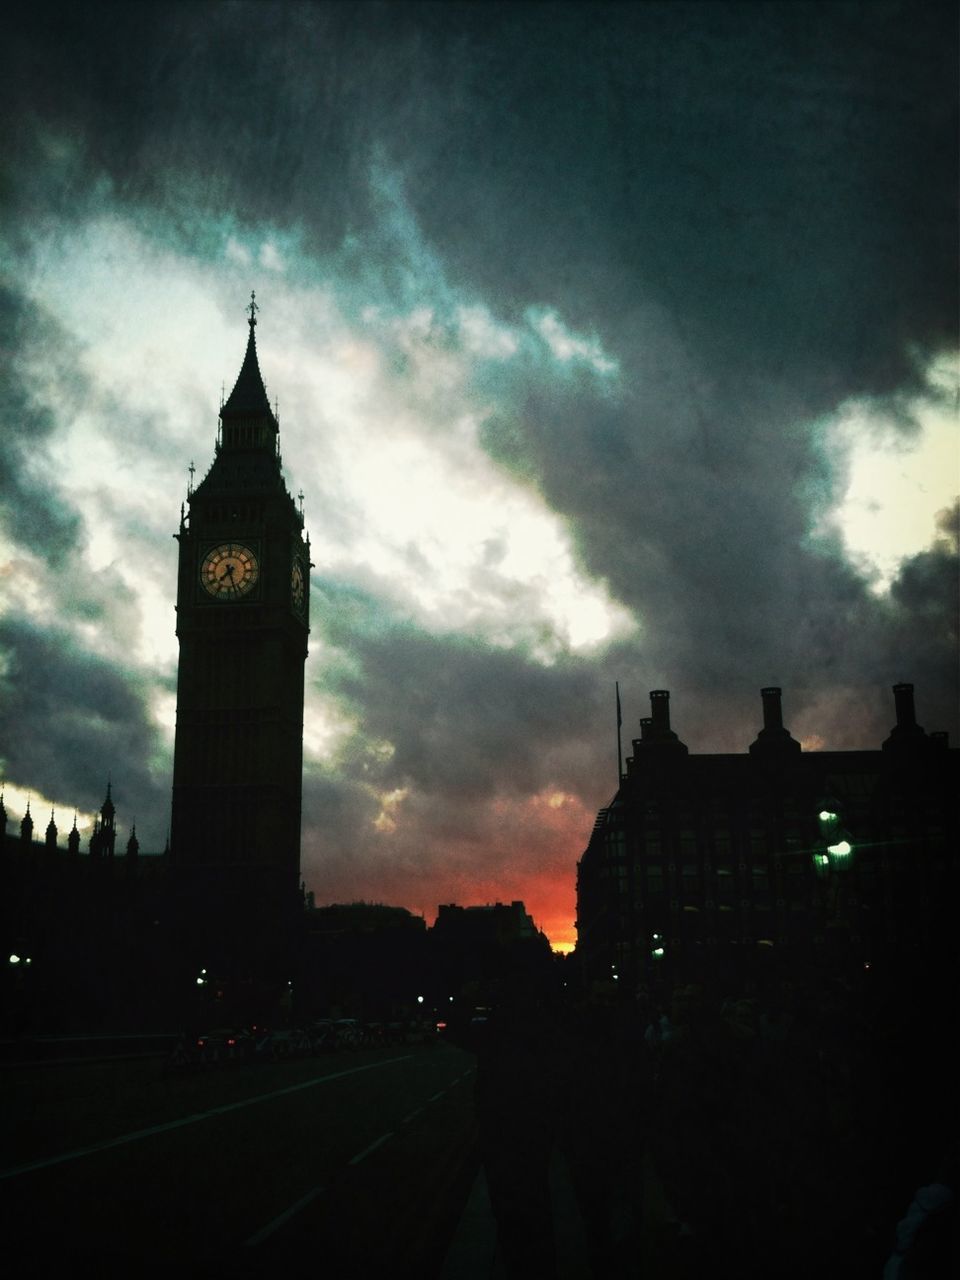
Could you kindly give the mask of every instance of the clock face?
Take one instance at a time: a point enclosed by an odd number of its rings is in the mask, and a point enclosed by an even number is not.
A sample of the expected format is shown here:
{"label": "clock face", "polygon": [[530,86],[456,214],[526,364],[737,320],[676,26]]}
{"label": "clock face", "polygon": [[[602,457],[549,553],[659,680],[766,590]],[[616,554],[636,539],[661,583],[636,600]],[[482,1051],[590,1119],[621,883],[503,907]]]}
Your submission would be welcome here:
{"label": "clock face", "polygon": [[305,601],[305,580],[303,568],[300,559],[295,557],[293,561],[291,576],[291,598],[294,609],[298,612],[302,612]]}
{"label": "clock face", "polygon": [[257,582],[259,575],[259,565],[256,555],[246,546],[236,543],[225,543],[213,548],[204,556],[200,571],[200,580],[205,590],[217,600],[226,601],[236,600],[248,594]]}

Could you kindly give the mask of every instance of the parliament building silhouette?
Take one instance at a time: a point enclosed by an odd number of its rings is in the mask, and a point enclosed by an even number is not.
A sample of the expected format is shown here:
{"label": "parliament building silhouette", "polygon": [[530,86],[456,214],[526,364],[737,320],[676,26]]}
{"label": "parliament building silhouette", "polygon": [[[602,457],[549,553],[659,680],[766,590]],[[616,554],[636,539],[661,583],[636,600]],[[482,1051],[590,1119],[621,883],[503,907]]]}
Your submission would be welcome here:
{"label": "parliament building silhouette", "polygon": [[[282,478],[278,415],[268,399],[256,352],[257,307],[251,294],[246,352],[232,392],[221,405],[212,465],[180,509],[176,619],[179,659],[170,839],[164,854],[143,856],[134,827],[119,848],[113,787],[110,782],[85,853],[75,821],[62,849],[53,813],[42,840],[36,840],[29,805],[15,836],[0,796],[0,941],[5,949],[3,1004],[7,1029],[168,1023],[196,1006],[208,987],[240,993],[234,1010],[252,1012],[261,993],[285,991],[296,977],[303,1007],[316,1011],[360,964],[361,939],[378,931],[377,965],[396,940],[396,970],[427,984],[434,970],[467,979],[497,970],[503,939],[541,963],[550,950],[519,902],[485,909],[441,906],[429,947],[401,910],[365,904],[318,909],[299,881],[304,683],[310,616],[310,545],[301,511]],[[952,967],[955,911],[958,751],[917,724],[912,685],[894,687],[896,723],[879,751],[804,752],[783,725],[780,689],[762,689],[763,725],[744,754],[692,755],[670,726],[669,693],[656,689],[613,800],[601,810],[577,870],[577,943],[572,973],[626,996],[651,985],[730,979],[824,962],[838,972]]]}
{"label": "parliament building silhouette", "polygon": [[780,688],[762,689],[763,724],[747,753],[692,755],[670,725],[669,692],[656,689],[614,798],[600,811],[577,873],[577,950],[581,971],[592,981],[622,983],[625,989],[690,982],[736,986],[766,974],[783,975],[817,966],[839,977],[890,970],[947,974],[955,962],[958,749],[950,749],[945,732],[925,733],[916,720],[913,685],[893,687],[896,722],[879,751],[804,751],[783,725]]}

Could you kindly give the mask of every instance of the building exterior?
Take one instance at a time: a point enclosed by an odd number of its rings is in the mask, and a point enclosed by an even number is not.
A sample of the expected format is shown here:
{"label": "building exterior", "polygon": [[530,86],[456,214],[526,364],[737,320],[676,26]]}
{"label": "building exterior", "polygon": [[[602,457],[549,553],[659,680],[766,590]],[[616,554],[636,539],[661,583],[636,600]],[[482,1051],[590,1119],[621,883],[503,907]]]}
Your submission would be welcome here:
{"label": "building exterior", "polygon": [[766,972],[802,972],[802,965],[823,963],[837,973],[906,966],[916,970],[951,963],[958,828],[958,750],[949,748],[945,734],[926,734],[916,721],[912,685],[895,686],[896,724],[879,751],[804,752],[783,725],[780,688],[763,689],[763,726],[745,754],[692,755],[670,726],[668,692],[651,692],[651,716],[643,720],[617,794],[599,816],[577,869],[577,958],[588,979],[616,981],[626,991],[662,981],[736,981]]}
{"label": "building exterior", "polygon": [[299,873],[304,675],[309,625],[310,550],[301,512],[285,486],[281,467],[278,417],[268,401],[255,350],[256,306],[251,302],[246,352],[233,390],[221,407],[214,459],[202,482],[189,490],[178,533],[177,632],[180,648],[170,841],[165,855],[142,854],[134,828],[121,844],[110,785],[85,851],[75,821],[62,849],[54,816],[36,832],[28,805],[15,838],[0,798],[0,927],[10,954],[22,957],[5,972],[5,982],[20,992],[19,1005],[48,1026],[115,1024],[177,1016],[198,992],[193,985],[202,969],[232,989],[285,988],[297,962],[303,912]]}
{"label": "building exterior", "polygon": [[28,809],[15,832],[8,830],[7,814],[0,798],[0,943],[4,962],[0,968],[0,1021],[7,1035],[56,1030],[145,1029],[171,1024],[172,1010],[167,979],[175,946],[169,930],[170,911],[166,856],[142,851],[133,826],[124,842],[119,842],[112,791],[110,785],[94,823],[87,849],[82,850],[76,819],[62,843],[53,813],[40,839]]}
{"label": "building exterior", "polygon": [[433,930],[435,937],[469,945],[492,946],[507,946],[517,943],[533,942],[549,944],[528,913],[522,901],[515,900],[508,904],[498,903],[466,907],[455,904],[440,904]]}
{"label": "building exterior", "polygon": [[310,551],[300,512],[286,487],[281,468],[278,419],[267,398],[256,351],[256,304],[251,300],[247,349],[235,386],[220,410],[220,429],[212,465],[181,511],[177,608],[179,658],[170,853],[177,900],[181,902],[184,956],[190,963],[238,979],[278,977],[290,967],[288,948],[300,902],[299,891],[304,669],[308,641]]}
{"label": "building exterior", "polygon": [[309,895],[303,918],[302,949],[295,1003],[302,1016],[345,1016],[384,1019],[410,1016],[420,1010],[416,997],[424,993],[429,967],[426,920],[401,907],[363,901],[314,907]]}
{"label": "building exterior", "polygon": [[[536,926],[521,900],[477,906],[440,905],[430,936],[433,988],[436,1005],[451,1014],[464,1014],[471,1007],[496,1005],[505,991],[526,978],[553,971],[553,958],[548,939]],[[449,1008],[451,998],[457,1009]]]}

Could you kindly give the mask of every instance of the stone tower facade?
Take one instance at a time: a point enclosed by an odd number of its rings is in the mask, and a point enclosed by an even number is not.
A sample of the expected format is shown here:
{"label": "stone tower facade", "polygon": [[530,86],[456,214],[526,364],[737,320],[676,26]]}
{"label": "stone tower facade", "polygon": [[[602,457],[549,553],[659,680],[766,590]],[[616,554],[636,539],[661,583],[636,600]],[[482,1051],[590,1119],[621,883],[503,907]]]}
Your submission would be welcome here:
{"label": "stone tower facade", "polygon": [[247,349],[235,386],[220,410],[220,426],[213,463],[180,512],[177,614],[179,658],[170,851],[172,872],[185,930],[185,952],[195,964],[237,978],[277,978],[289,965],[287,943],[298,898],[301,807],[304,667],[308,644],[310,551],[301,512],[286,488],[281,468],[278,419],[267,398],[256,349],[256,304],[251,300]]}

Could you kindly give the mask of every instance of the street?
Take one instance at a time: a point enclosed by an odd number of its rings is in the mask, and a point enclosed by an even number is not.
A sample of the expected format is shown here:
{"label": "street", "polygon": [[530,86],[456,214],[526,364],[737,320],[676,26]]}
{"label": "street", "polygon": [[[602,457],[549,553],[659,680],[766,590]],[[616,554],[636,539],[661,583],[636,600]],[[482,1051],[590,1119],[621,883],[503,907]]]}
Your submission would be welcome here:
{"label": "street", "polygon": [[474,1058],[442,1044],[365,1050],[294,1062],[229,1066],[182,1074],[164,1073],[160,1059],[6,1070],[2,1116],[2,1230],[10,1254],[35,1260],[38,1271],[52,1262],[120,1263],[168,1271],[173,1264],[219,1273],[273,1271],[283,1262],[313,1258],[333,1275],[344,1276],[403,1271],[428,1275],[438,1268],[476,1169],[472,1099]]}

